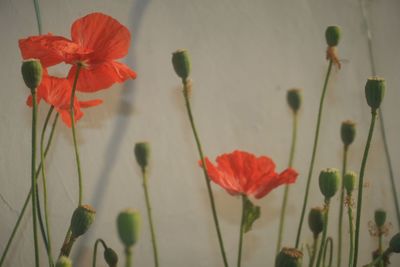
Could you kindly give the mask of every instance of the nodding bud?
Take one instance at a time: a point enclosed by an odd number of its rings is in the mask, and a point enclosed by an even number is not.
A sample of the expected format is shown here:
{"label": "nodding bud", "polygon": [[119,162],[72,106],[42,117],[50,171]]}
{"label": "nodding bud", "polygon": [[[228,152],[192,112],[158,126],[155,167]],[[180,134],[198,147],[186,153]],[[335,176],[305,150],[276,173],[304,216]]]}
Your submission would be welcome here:
{"label": "nodding bud", "polygon": [[290,107],[294,113],[298,113],[296,112],[300,109],[302,100],[301,91],[300,89],[295,88],[287,91],[287,101]]}
{"label": "nodding bud", "polygon": [[65,256],[61,256],[57,261],[55,267],[72,267],[72,263],[70,259],[69,258]]}
{"label": "nodding bud", "polygon": [[84,234],[89,228],[95,219],[95,212],[94,208],[89,205],[82,205],[75,209],[71,219],[71,229],[72,237],[76,238]]}
{"label": "nodding bud", "polygon": [[354,191],[355,187],[355,186],[357,175],[355,172],[351,172],[351,171],[345,174],[343,178],[343,183],[345,190],[346,188],[347,194],[351,194]]}
{"label": "nodding bud", "polygon": [[118,256],[116,252],[112,249],[108,247],[104,250],[104,255],[103,253],[104,258],[107,263],[109,267],[116,267],[118,262]]}
{"label": "nodding bud", "polygon": [[179,49],[172,54],[172,63],[175,71],[177,75],[181,78],[185,80],[189,77],[191,69],[191,65],[188,52],[184,49]]}
{"label": "nodding bud", "polygon": [[317,236],[323,231],[325,223],[324,214],[325,216],[325,211],[324,209],[319,207],[315,207],[310,210],[308,220],[309,226],[315,237],[316,236]]}
{"label": "nodding bud", "polygon": [[148,163],[150,155],[150,147],[149,143],[145,142],[135,143],[134,151],[137,163],[143,169],[145,169],[148,165]]}
{"label": "nodding bud", "polygon": [[389,248],[391,252],[400,253],[400,233],[398,233],[392,237],[389,244]]}
{"label": "nodding bud", "polygon": [[375,209],[374,217],[375,223],[378,227],[379,228],[383,227],[386,221],[386,215],[387,215],[385,210],[381,209],[377,209],[376,211]]}
{"label": "nodding bud", "polygon": [[384,79],[379,77],[372,77],[367,80],[365,87],[365,93],[368,105],[370,106],[373,111],[374,111],[379,108],[384,97],[386,84]]}
{"label": "nodding bud", "polygon": [[137,243],[140,227],[140,215],[139,213],[135,211],[130,209],[126,209],[119,214],[117,218],[117,224],[118,232],[120,239],[125,246],[126,247],[130,247]]}
{"label": "nodding bud", "polygon": [[354,141],[356,133],[355,124],[355,123],[349,120],[342,122],[341,127],[341,137],[342,141],[345,146],[349,146]]}
{"label": "nodding bud", "polygon": [[275,267],[300,267],[302,264],[303,253],[301,251],[294,248],[288,248],[284,247],[278,254],[276,257],[275,263]]}
{"label": "nodding bud", "polygon": [[40,85],[42,79],[42,75],[43,69],[42,71],[42,66],[39,60],[35,59],[28,59],[30,60],[25,60],[22,64],[21,70],[24,81],[26,85],[29,89],[34,90]]}
{"label": "nodding bud", "polygon": [[330,26],[326,28],[325,35],[326,41],[329,47],[334,47],[338,45],[341,36],[340,29],[338,26]]}
{"label": "nodding bud", "polygon": [[321,193],[324,195],[326,199],[329,199],[335,195],[339,187],[339,171],[336,169],[332,168],[328,168],[326,169],[321,171],[319,177],[319,185]]}

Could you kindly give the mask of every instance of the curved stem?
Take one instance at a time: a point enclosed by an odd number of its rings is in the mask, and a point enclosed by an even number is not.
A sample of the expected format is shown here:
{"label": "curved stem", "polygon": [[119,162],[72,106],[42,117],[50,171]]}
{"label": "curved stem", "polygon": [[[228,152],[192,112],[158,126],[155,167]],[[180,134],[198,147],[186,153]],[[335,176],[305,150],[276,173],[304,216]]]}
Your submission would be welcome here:
{"label": "curved stem", "polygon": [[[325,245],[323,255],[323,266],[331,267],[332,266],[333,258],[333,239],[330,237],[328,237],[325,243]],[[326,265],[326,255],[328,246],[329,244],[329,258],[328,265]]]}
{"label": "curved stem", "polygon": [[313,242],[313,247],[312,252],[309,263],[309,267],[312,267],[314,264],[317,252],[318,246],[318,241],[319,235],[314,235]]}
{"label": "curved stem", "polygon": [[302,210],[296,238],[295,247],[298,248],[300,240],[302,227],[304,221],[305,213],[307,205],[311,180],[314,164],[318,143],[320,126],[321,122],[323,107],[325,96],[330,75],[333,63],[333,62],[334,61],[330,60],[324,83],[324,84],[320,100],[318,115],[316,128],[313,147],[312,155],[310,164],[309,169],[306,187]]}
{"label": "curved stem", "polygon": [[375,109],[373,110],[371,114],[371,121],[366,145],[363,156],[360,172],[359,184],[358,189],[357,212],[356,218],[355,235],[355,243],[354,256],[353,267],[357,267],[358,253],[359,241],[360,225],[361,221],[362,199],[363,193],[364,175],[367,159],[372,137],[377,114]]}
{"label": "curved stem", "polygon": [[344,187],[343,178],[346,173],[347,165],[347,158],[348,146],[344,145],[343,155],[342,170],[342,179],[340,195],[339,208],[339,212],[338,233],[338,244],[337,263],[337,267],[341,267],[342,244],[342,233],[343,215],[344,199],[345,191]]}
{"label": "curved stem", "polygon": [[240,267],[241,265],[242,246],[243,240],[244,229],[245,211],[245,200],[246,196],[242,195],[242,212],[240,228],[239,237],[238,257],[237,263],[237,267]]}
{"label": "curved stem", "polygon": [[132,265],[132,254],[131,247],[125,247],[125,259],[126,257],[125,267],[131,267]]}
{"label": "curved stem", "polygon": [[[282,241],[284,224],[286,212],[287,203],[289,194],[289,185],[285,185],[285,187],[282,205],[280,217],[280,220],[278,234],[278,239],[276,249],[276,256],[279,252],[281,247]],[[297,134],[297,113],[293,113],[292,137],[288,168],[292,167],[294,158],[296,144]]]}
{"label": "curved stem", "polygon": [[97,255],[97,251],[98,243],[101,242],[103,246],[104,249],[107,249],[107,247],[105,243],[102,239],[101,240],[100,238],[96,240],[94,247],[92,262],[92,266],[95,267],[96,265]]}
{"label": "curved stem", "polygon": [[228,267],[227,259],[224,247],[222,236],[219,224],[213,193],[211,189],[210,179],[209,178],[203,153],[201,144],[195,125],[191,108],[189,97],[189,88],[188,81],[183,79],[182,81],[184,87],[183,92],[185,100],[186,107],[189,119],[194,136],[196,143],[200,159],[202,164],[204,176],[210,201],[211,208],[214,221],[217,233],[220,248],[224,264],[225,267]]}
{"label": "curved stem", "polygon": [[326,210],[324,216],[324,220],[325,224],[324,226],[323,233],[321,241],[320,250],[319,248],[318,256],[317,260],[316,267],[320,267],[320,266],[322,262],[323,251],[325,246],[327,233],[328,225],[329,213],[329,209],[330,201],[331,200],[327,199],[325,201],[326,206]]}
{"label": "curved stem", "polygon": [[[47,252],[48,248],[48,240],[44,224],[41,209],[39,193],[38,184],[36,184],[36,193],[38,197],[37,198],[36,206],[37,208],[37,214],[39,225],[39,229],[41,233],[42,237],[46,250]],[[39,173],[36,174],[37,178],[37,180],[40,176],[40,174]]]}
{"label": "curved stem", "polygon": [[352,198],[351,194],[348,194],[347,197],[349,199],[348,208],[349,229],[350,248],[349,249],[349,267],[353,266],[352,265],[354,253],[354,227],[353,212],[352,207],[350,201]]}

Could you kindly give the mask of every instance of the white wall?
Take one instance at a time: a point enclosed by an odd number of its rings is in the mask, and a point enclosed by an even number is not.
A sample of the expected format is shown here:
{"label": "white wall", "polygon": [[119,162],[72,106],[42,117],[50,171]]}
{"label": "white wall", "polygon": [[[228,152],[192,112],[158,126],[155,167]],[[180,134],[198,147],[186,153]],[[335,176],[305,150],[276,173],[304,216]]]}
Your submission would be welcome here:
{"label": "white wall", "polygon": [[[286,167],[290,143],[291,115],[285,101],[286,89],[293,87],[304,87],[304,104],[300,114],[299,139],[295,165],[301,174],[291,193],[284,244],[293,245],[298,223],[312,145],[318,103],[326,67],[324,31],[327,25],[338,24],[344,31],[338,54],[344,61],[342,70],[334,71],[328,90],[309,206],[321,205],[322,201],[317,182],[318,171],[326,167],[340,167],[342,151],[339,130],[341,121],[351,119],[357,122],[357,136],[349,155],[349,168],[358,172],[368,130],[370,115],[364,96],[364,85],[371,72],[365,28],[359,2],[355,0],[297,0],[266,1],[214,0],[191,1],[177,0],[64,1],[40,0],[44,31],[68,37],[71,23],[76,19],[91,12],[98,11],[111,15],[129,28],[133,36],[130,54],[124,61],[137,71],[139,78],[95,95],[104,99],[104,105],[85,111],[85,117],[78,124],[79,141],[84,175],[84,202],[92,204],[97,210],[97,219],[89,233],[75,245],[72,256],[78,266],[90,266],[92,249],[95,239],[103,238],[122,255],[122,249],[116,233],[115,219],[120,209],[133,206],[142,212],[144,221],[141,239],[134,252],[135,266],[152,266],[152,253],[139,171],[133,156],[133,144],[146,139],[152,146],[150,187],[162,266],[222,266],[202,173],[197,164],[198,157],[185,110],[179,82],[171,66],[171,52],[179,48],[186,48],[191,52],[193,68],[193,109],[206,154],[212,158],[219,154],[238,149],[269,155],[277,162],[278,171]],[[0,31],[2,35],[0,47],[0,102],[0,145],[2,152],[0,163],[0,248],[2,252],[30,186],[30,109],[24,104],[28,93],[20,74],[21,57],[17,44],[19,38],[37,34],[33,0],[2,0],[0,4]],[[387,79],[387,92],[383,106],[396,179],[400,174],[397,163],[400,158],[399,130],[400,68],[400,2],[396,0],[367,0],[373,38],[373,49],[378,74]],[[54,247],[59,248],[66,231],[71,213],[77,202],[77,181],[71,133],[65,126],[59,124],[48,160],[49,199]],[[369,236],[367,224],[376,208],[384,207],[388,212],[388,219],[393,225],[390,235],[398,231],[380,132],[378,127],[374,136],[365,177],[369,185],[365,190],[361,236],[360,265],[368,263],[372,250],[376,249],[377,239]],[[255,223],[253,230],[244,237],[244,266],[273,266],[279,212],[283,191],[281,187],[256,203],[262,206],[262,218]],[[240,200],[213,186],[230,264],[235,266],[241,206]],[[29,210],[7,259],[6,266],[31,266],[33,257],[31,215]],[[306,223],[303,234],[304,242],[312,242]],[[331,219],[336,219],[338,201],[335,197]],[[335,237],[337,220],[331,222],[330,233]],[[47,105],[41,105],[41,124],[47,111]],[[393,267],[400,263],[400,257],[392,256]],[[45,253],[42,249],[41,262],[46,265]],[[99,266],[106,266],[100,259]]]}

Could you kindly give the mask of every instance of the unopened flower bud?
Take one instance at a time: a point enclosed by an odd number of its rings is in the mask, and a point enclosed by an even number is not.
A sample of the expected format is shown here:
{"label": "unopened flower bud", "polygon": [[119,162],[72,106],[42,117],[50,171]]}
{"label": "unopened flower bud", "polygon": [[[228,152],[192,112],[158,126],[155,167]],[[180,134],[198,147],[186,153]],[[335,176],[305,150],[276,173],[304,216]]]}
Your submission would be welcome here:
{"label": "unopened flower bud", "polygon": [[34,90],[40,85],[42,78],[42,66],[39,60],[35,59],[31,59],[24,61],[22,64],[21,70],[24,81],[26,85],[29,89]]}
{"label": "unopened flower bud", "polygon": [[309,226],[315,237],[316,236],[317,236],[323,231],[325,223],[324,220],[324,216],[325,212],[324,209],[323,209],[319,207],[315,207],[310,210],[308,220]]}
{"label": "unopened flower bud", "polygon": [[72,237],[76,238],[84,234],[89,228],[93,222],[95,218],[95,212],[94,208],[89,205],[82,205],[75,209],[71,219],[71,229]]}
{"label": "unopened flower bud", "polygon": [[382,209],[376,209],[374,215],[375,223],[379,228],[383,226],[384,226],[384,225],[386,221],[386,211]]}
{"label": "unopened flower bud", "polygon": [[275,267],[300,267],[302,264],[302,260],[303,254],[301,251],[294,248],[288,248],[284,247],[278,254],[276,257],[275,263]]}
{"label": "unopened flower bud", "polygon": [[72,263],[71,261],[68,257],[62,256],[57,260],[55,267],[72,267]]}
{"label": "unopened flower bud", "polygon": [[345,146],[349,146],[354,140],[356,132],[355,125],[355,123],[351,121],[347,120],[347,121],[342,122],[341,127],[341,137],[342,141]]}
{"label": "unopened flower bud", "polygon": [[141,143],[136,143],[135,146],[134,151],[136,159],[137,162],[142,169],[145,169],[148,165],[148,163],[150,155],[150,147],[149,143],[145,142],[139,142]]}
{"label": "unopened flower bud", "polygon": [[400,253],[400,233],[398,233],[392,237],[389,244],[389,248],[391,252]]}
{"label": "unopened flower bud", "polygon": [[346,188],[347,194],[351,194],[353,191],[355,187],[356,180],[357,174],[355,172],[351,172],[351,171],[345,174],[343,178],[343,183],[345,190]]}
{"label": "unopened flower bud", "polygon": [[108,247],[104,250],[104,258],[107,263],[109,267],[116,267],[118,262],[118,256],[116,252],[112,249]]}
{"label": "unopened flower bud", "polygon": [[298,89],[294,88],[287,91],[287,101],[290,107],[295,114],[300,108],[302,100],[301,93],[300,89]]}
{"label": "unopened flower bud", "polygon": [[329,199],[335,195],[339,187],[339,171],[336,169],[332,168],[328,168],[326,169],[321,171],[319,178],[319,185],[321,193],[325,196],[326,199]]}
{"label": "unopened flower bud", "polygon": [[185,80],[189,77],[191,69],[191,65],[189,57],[187,50],[182,49],[178,49],[180,50],[175,51],[172,56],[172,63],[175,71],[177,75],[181,78]]}
{"label": "unopened flower bud", "polygon": [[137,212],[130,209],[126,209],[119,214],[117,218],[117,224],[118,232],[120,239],[125,246],[125,247],[129,247],[137,243],[140,227],[140,214]]}
{"label": "unopened flower bud", "polygon": [[368,79],[366,84],[365,87],[365,93],[368,105],[370,106],[373,111],[374,111],[379,108],[383,99],[385,92],[385,80],[382,78],[377,77],[373,77]]}
{"label": "unopened flower bud", "polygon": [[340,40],[340,28],[337,26],[328,26],[325,32],[326,41],[329,47],[333,47],[337,46]]}

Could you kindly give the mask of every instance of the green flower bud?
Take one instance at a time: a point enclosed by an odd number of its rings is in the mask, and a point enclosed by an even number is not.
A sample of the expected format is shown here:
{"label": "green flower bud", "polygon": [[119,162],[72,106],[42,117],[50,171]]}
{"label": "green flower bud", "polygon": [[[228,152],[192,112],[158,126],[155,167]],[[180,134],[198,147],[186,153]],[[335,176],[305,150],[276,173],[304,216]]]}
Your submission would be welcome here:
{"label": "green flower bud", "polygon": [[189,57],[187,50],[181,49],[179,49],[172,54],[172,63],[175,71],[177,75],[181,78],[185,80],[189,77],[191,69],[191,65]]}
{"label": "green flower bud", "polygon": [[392,237],[389,244],[389,248],[391,252],[400,253],[400,233],[398,233]]}
{"label": "green flower bud", "polygon": [[62,256],[57,260],[55,267],[72,267],[72,263],[71,261],[68,257]]}
{"label": "green flower bud", "polygon": [[291,109],[296,113],[300,108],[302,100],[301,92],[300,89],[298,89],[294,88],[287,91],[287,101]]}
{"label": "green flower bud", "polygon": [[328,26],[325,32],[326,41],[328,45],[328,46],[333,47],[337,46],[339,42],[340,38],[340,28],[337,26]]}
{"label": "green flower bud", "polygon": [[137,242],[139,236],[140,224],[140,214],[137,212],[130,209],[126,209],[119,214],[117,218],[117,224],[118,232],[120,239],[125,246],[125,247],[129,247],[133,245]]}
{"label": "green flower bud", "polygon": [[325,213],[324,209],[319,207],[315,207],[310,210],[308,220],[309,226],[314,235],[316,236],[318,235],[323,231],[325,223],[324,217]]}
{"label": "green flower bud", "polygon": [[118,256],[114,250],[108,247],[104,250],[104,258],[107,263],[109,267],[116,267],[118,262]]}
{"label": "green flower bud", "polygon": [[355,125],[355,123],[351,121],[347,120],[347,121],[342,122],[341,127],[341,137],[342,141],[345,146],[349,146],[354,140],[356,132]]}
{"label": "green flower bud", "polygon": [[76,238],[84,234],[89,228],[95,219],[95,210],[89,205],[82,205],[75,209],[71,219],[71,228],[72,238]]}
{"label": "green flower bud", "polygon": [[374,215],[375,223],[379,228],[383,226],[385,224],[386,220],[386,211],[382,209],[376,209]]}
{"label": "green flower bud", "polygon": [[283,247],[276,257],[275,263],[275,267],[300,267],[302,264],[302,260],[303,254],[301,251],[294,248],[287,248]]}
{"label": "green flower bud", "polygon": [[24,81],[26,85],[29,89],[34,90],[40,85],[42,78],[42,66],[39,60],[35,59],[31,59],[24,61],[22,64],[21,70]]}
{"label": "green flower bud", "polygon": [[374,111],[379,108],[383,99],[385,92],[385,85],[386,87],[385,80],[382,78],[377,77],[373,77],[368,79],[366,84],[365,87],[365,93],[368,105],[370,106],[373,111]]}
{"label": "green flower bud", "polygon": [[355,187],[356,180],[357,174],[355,172],[351,172],[351,171],[345,174],[343,178],[343,183],[345,190],[346,188],[347,194],[351,194],[353,191]]}
{"label": "green flower bud", "polygon": [[150,155],[150,147],[149,143],[145,142],[139,142],[141,143],[136,143],[135,146],[134,151],[136,159],[137,162],[142,169],[145,169],[148,165],[148,163]]}
{"label": "green flower bud", "polygon": [[321,193],[325,196],[326,199],[329,199],[334,196],[337,191],[339,187],[339,171],[336,169],[332,168],[328,168],[326,169],[321,171],[319,178],[319,185]]}

